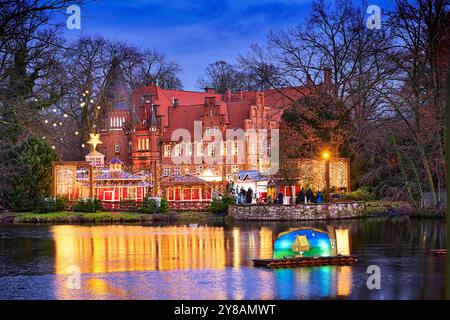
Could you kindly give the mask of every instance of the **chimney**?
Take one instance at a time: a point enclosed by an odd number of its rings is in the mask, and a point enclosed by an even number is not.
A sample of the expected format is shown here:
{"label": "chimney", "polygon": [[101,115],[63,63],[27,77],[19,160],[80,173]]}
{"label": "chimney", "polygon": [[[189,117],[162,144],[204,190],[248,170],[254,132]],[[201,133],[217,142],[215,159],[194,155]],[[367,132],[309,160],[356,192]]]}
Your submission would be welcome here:
{"label": "chimney", "polygon": [[206,93],[216,94],[216,90],[215,88],[211,88],[205,87],[204,89]]}
{"label": "chimney", "polygon": [[172,100],[172,106],[174,107],[178,107],[179,105],[179,99],[173,97]]}
{"label": "chimney", "polygon": [[157,79],[155,79],[154,83],[157,88],[159,85],[159,80]]}
{"label": "chimney", "polygon": [[240,101],[243,101],[243,91],[241,90],[238,91]]}
{"label": "chimney", "polygon": [[216,103],[215,98],[216,97],[205,97],[205,105],[208,106],[215,106]]}
{"label": "chimney", "polygon": [[331,86],[332,82],[332,73],[331,68],[327,67],[324,70],[324,82],[326,86]]}
{"label": "chimney", "polygon": [[227,101],[230,102],[231,100],[231,90],[232,89],[228,88],[226,93],[227,95]]}

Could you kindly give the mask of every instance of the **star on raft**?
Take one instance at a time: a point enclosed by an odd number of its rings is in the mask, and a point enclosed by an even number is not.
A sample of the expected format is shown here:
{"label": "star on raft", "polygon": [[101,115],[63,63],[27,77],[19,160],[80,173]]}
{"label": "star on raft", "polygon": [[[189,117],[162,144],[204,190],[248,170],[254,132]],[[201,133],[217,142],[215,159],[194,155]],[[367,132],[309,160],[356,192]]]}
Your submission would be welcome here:
{"label": "star on raft", "polygon": [[86,143],[92,145],[94,151],[95,149],[96,151],[96,147],[98,144],[102,144],[102,141],[100,139],[100,134],[92,134],[91,132],[90,136],[90,140]]}

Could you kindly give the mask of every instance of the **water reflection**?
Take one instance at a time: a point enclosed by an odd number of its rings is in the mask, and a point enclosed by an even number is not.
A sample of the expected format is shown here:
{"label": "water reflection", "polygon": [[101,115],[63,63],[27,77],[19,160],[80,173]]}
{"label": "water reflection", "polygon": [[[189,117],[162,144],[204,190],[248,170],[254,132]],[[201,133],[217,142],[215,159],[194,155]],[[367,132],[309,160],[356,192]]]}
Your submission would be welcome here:
{"label": "water reflection", "polygon": [[[348,296],[351,291],[351,267],[330,267],[272,270],[258,270],[251,268],[251,258],[269,258],[273,256],[274,232],[265,226],[256,230],[244,231],[236,227],[227,230],[223,227],[203,226],[198,227],[182,226],[111,226],[53,226],[51,230],[55,244],[55,274],[68,276],[72,275],[71,266],[77,266],[82,274],[92,274],[82,285],[89,295],[106,298],[124,298],[134,295],[127,284],[124,288],[116,285],[121,281],[113,280],[114,284],[104,277],[104,274],[143,271],[168,270],[223,270],[227,267],[232,267],[233,273],[227,276],[223,288],[214,294],[214,298],[224,298],[232,294],[232,299],[248,299],[247,289],[259,284],[258,292],[263,298],[284,297],[294,297],[299,292],[303,295],[308,296],[317,291],[319,297]],[[67,290],[62,282],[56,285],[57,297],[65,299],[72,297],[74,293]],[[252,270],[257,277],[256,283],[250,284],[246,271]],[[242,273],[242,265],[246,265],[248,269]],[[227,292],[229,284],[233,288],[231,292]],[[98,278],[94,274],[101,274],[103,278]],[[160,279],[167,283],[167,279]],[[119,278],[123,275],[117,274]]]}
{"label": "water reflection", "polygon": [[77,226],[53,226],[52,231],[56,249],[55,270],[56,274],[67,274],[69,266],[78,265],[82,273],[101,273],[131,271],[169,270],[184,269],[217,269],[224,268],[226,264],[224,229],[220,227],[207,227],[191,228],[187,226],[154,227],[132,226],[97,226],[93,227]]}
{"label": "water reflection", "polygon": [[320,266],[322,267],[287,269],[277,269],[273,270],[276,286],[276,290],[280,298],[294,299],[294,297],[306,299],[313,297],[318,298],[343,298],[351,295],[352,281],[352,266]]}
{"label": "water reflection", "polygon": [[[444,260],[429,254],[429,249],[443,248],[445,244],[445,226],[442,221],[434,220],[384,219],[363,219],[332,222],[290,223],[284,222],[241,223],[189,226],[178,225],[166,226],[118,226],[0,226],[0,299],[309,299],[332,298],[367,299],[442,299],[443,288]],[[354,254],[360,258],[360,262],[351,266],[329,266],[308,268],[277,269],[273,270],[253,267],[252,258],[272,258],[274,254],[273,245],[278,235],[283,232],[306,228],[323,230],[329,235],[331,249],[335,241],[336,252]],[[382,272],[382,290],[368,290],[366,286],[367,277],[366,268],[373,264],[380,265]],[[67,288],[67,281],[71,274],[67,271],[70,265],[78,265],[81,272],[81,290],[71,290]]]}

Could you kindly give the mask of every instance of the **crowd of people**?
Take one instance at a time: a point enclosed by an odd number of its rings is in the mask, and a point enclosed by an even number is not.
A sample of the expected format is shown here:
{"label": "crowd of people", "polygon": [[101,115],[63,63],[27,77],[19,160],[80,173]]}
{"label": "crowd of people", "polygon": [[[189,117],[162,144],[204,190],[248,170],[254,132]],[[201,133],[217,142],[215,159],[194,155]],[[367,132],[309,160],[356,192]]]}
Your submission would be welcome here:
{"label": "crowd of people", "polygon": [[[266,199],[262,197],[258,196],[258,193],[253,191],[250,186],[246,191],[243,187],[234,189],[230,184],[229,192],[235,197],[236,204],[242,205],[247,204],[258,204],[262,205],[271,204],[284,204],[285,199],[285,195],[281,191],[273,198],[269,195]],[[319,191],[315,194],[309,187],[306,191],[303,189],[296,195],[295,202],[296,204],[303,203],[322,203],[324,200],[322,193]]]}

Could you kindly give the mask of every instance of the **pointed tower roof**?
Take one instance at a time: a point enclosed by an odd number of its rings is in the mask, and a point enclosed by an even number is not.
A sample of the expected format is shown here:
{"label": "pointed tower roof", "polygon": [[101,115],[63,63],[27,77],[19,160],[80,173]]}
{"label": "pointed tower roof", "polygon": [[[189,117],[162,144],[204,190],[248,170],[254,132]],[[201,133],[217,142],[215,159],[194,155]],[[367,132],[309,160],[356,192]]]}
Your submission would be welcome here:
{"label": "pointed tower roof", "polygon": [[111,67],[106,77],[103,98],[101,102],[106,108],[106,110],[130,110],[131,102],[131,95],[128,86],[126,82],[118,60],[117,58],[114,58],[111,63]]}
{"label": "pointed tower roof", "polygon": [[152,125],[156,125],[158,124],[156,112],[155,107],[156,106],[152,105],[151,110],[151,115],[150,124]]}

